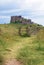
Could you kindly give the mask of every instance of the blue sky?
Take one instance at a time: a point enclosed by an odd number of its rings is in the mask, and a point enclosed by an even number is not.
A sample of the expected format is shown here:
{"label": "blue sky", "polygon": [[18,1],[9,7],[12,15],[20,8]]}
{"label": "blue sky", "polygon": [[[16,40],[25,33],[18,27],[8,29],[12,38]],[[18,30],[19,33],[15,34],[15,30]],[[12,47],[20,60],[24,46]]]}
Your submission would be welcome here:
{"label": "blue sky", "polygon": [[35,21],[33,22],[38,23],[44,25],[44,0],[0,0],[0,23],[9,23],[10,21],[10,17],[13,16],[20,15],[26,18],[32,19],[32,21]]}

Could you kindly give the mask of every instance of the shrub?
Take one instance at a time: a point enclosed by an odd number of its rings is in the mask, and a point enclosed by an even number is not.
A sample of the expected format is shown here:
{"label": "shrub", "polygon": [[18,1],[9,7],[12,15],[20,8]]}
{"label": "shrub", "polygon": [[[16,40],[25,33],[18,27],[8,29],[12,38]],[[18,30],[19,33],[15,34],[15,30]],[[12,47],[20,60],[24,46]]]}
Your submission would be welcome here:
{"label": "shrub", "polygon": [[44,48],[44,29],[41,29],[38,33],[36,37],[35,43],[38,44],[37,50],[43,50]]}
{"label": "shrub", "polygon": [[27,36],[31,37],[29,36],[31,36],[31,32],[30,27],[27,26],[26,28]]}
{"label": "shrub", "polygon": [[19,27],[19,35],[25,37],[30,37],[31,36],[31,32],[30,27],[26,26],[28,27]]}
{"label": "shrub", "polygon": [[0,27],[0,36],[2,33],[2,31]]}
{"label": "shrub", "polygon": [[18,20],[19,21],[15,21],[15,23],[20,24],[22,22]]}
{"label": "shrub", "polygon": [[26,28],[24,27],[19,27],[19,35],[23,37],[27,37],[27,35]]}

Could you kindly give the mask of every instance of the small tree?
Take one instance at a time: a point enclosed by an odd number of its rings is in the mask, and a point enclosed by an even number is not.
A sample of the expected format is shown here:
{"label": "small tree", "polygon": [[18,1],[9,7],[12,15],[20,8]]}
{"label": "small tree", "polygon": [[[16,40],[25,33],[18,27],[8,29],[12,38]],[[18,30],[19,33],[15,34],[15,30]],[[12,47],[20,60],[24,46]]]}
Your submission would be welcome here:
{"label": "small tree", "polygon": [[44,29],[41,29],[38,33],[36,38],[38,45],[38,50],[44,50]]}
{"label": "small tree", "polygon": [[19,35],[22,36],[29,36],[30,38],[31,32],[30,27],[27,26],[25,31],[25,28],[19,27]]}
{"label": "small tree", "polygon": [[30,30],[30,27],[27,26],[26,28],[27,36],[31,37],[30,36],[31,34]]}
{"label": "small tree", "polygon": [[21,31],[22,27],[19,27],[19,34],[21,37]]}
{"label": "small tree", "polygon": [[2,33],[2,31],[0,27],[0,36]]}

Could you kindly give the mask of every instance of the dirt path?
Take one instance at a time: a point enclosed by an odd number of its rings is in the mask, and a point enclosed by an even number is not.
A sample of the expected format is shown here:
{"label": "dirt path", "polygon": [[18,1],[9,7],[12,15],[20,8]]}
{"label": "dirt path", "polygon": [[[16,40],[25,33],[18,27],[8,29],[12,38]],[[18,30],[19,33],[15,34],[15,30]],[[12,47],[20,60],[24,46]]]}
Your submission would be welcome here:
{"label": "dirt path", "polygon": [[[9,57],[9,59],[8,59],[5,61],[5,65],[24,65],[20,63],[19,61],[17,61],[17,59],[13,59],[16,58],[16,56],[20,48],[23,48],[24,45],[26,45],[27,43],[29,43],[31,47],[32,46],[32,44],[28,42],[32,42],[32,39],[28,38],[21,40],[21,42],[19,42],[11,48],[12,50],[10,54],[9,53],[7,57]],[[10,59],[10,58],[12,58]]]}
{"label": "dirt path", "polygon": [[5,65],[21,65],[21,63],[15,59],[10,59],[5,61]]}

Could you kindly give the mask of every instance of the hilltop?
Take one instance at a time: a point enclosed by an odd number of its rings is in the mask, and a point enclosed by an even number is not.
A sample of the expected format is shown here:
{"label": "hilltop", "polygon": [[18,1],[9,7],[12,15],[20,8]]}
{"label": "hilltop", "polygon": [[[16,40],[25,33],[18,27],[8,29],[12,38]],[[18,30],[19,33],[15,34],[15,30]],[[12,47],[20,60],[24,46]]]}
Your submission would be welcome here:
{"label": "hilltop", "polygon": [[[32,20],[31,19],[27,19],[21,16],[11,16],[10,24],[16,24],[20,27],[17,28],[21,29],[19,31],[20,35],[24,30],[25,33],[26,31],[29,32],[28,35],[28,37],[30,32],[30,35],[33,34],[39,33],[38,32],[42,27],[42,26],[36,23],[32,22]],[[23,28],[23,31],[22,30]],[[21,31],[21,32],[20,33],[20,31]]]}
{"label": "hilltop", "polygon": [[[44,27],[40,26],[36,24],[32,24],[26,25],[28,24],[24,25],[26,24],[15,24],[12,23],[8,24],[0,24],[0,65],[12,65],[10,64],[15,65],[13,64],[18,65],[44,65]],[[35,28],[40,28],[40,29],[39,33],[38,31],[36,35],[31,35],[30,37],[26,36],[19,36],[19,27],[22,27],[23,31],[22,29],[22,33],[25,34],[26,31],[23,29],[26,29],[27,26],[31,27],[32,32],[33,31],[37,29]]]}

